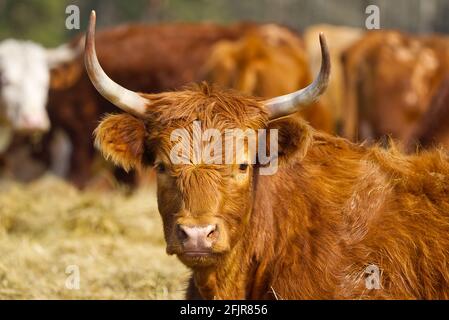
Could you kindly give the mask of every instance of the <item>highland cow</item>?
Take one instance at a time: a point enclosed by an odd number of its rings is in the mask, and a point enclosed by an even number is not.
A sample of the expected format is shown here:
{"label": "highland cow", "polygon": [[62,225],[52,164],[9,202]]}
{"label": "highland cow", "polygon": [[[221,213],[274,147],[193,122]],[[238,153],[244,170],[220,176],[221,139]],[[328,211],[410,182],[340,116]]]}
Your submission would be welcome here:
{"label": "highland cow", "polygon": [[[106,116],[96,129],[96,144],[105,156],[124,168],[154,166],[157,172],[158,204],[163,223],[168,253],[176,256],[193,271],[187,292],[188,299],[381,299],[449,299],[449,197],[449,156],[441,151],[431,151],[418,155],[405,156],[394,150],[363,146],[317,131],[297,117],[288,116],[316,100],[326,88],[330,71],[330,60],[324,38],[321,34],[322,63],[319,75],[314,82],[305,88],[287,95],[264,100],[233,92],[217,90],[205,84],[175,92],[147,94],[130,91],[111,80],[102,69],[96,57],[94,42],[95,16],[93,11],[87,36],[85,62],[90,79],[100,94],[127,113]],[[180,128],[190,128],[193,121],[200,121],[204,129],[277,129],[279,169],[274,175],[259,175],[260,165],[248,162],[250,156],[246,148],[237,150],[233,164],[173,164],[170,154],[176,141],[171,140],[171,131]],[[370,286],[366,278],[374,270],[378,270],[379,286]]]}

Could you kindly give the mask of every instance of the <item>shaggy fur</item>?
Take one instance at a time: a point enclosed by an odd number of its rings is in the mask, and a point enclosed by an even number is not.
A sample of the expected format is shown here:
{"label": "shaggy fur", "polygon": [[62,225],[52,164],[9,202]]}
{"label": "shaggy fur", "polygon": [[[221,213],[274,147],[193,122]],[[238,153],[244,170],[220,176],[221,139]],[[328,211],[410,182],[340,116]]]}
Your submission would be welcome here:
{"label": "shaggy fur", "polygon": [[[387,150],[377,147],[365,147],[316,131],[300,119],[286,117],[269,124],[263,106],[257,100],[234,93],[222,92],[202,85],[194,89],[156,95],[145,95],[149,100],[146,127],[145,152],[153,154],[156,164],[165,163],[165,170],[158,173],[158,202],[163,221],[168,253],[180,254],[180,245],[174,230],[178,221],[198,224],[216,222],[223,233],[214,248],[217,255],[210,259],[192,262],[178,256],[193,272],[186,298],[221,299],[410,299],[449,299],[449,293],[449,169],[449,156],[442,151],[428,151],[418,155],[405,156],[393,148]],[[280,130],[280,156],[283,160],[277,173],[271,176],[258,175],[258,167],[253,165],[241,180],[235,180],[237,172],[233,165],[172,165],[166,156],[172,145],[168,138],[172,129],[189,126],[192,120],[201,120],[204,126],[222,129],[233,127],[276,128]],[[125,167],[139,165],[139,158],[129,159],[133,152],[118,153],[114,141],[121,147],[128,140],[130,150],[142,150],[134,145],[140,141],[143,120],[130,121],[130,115],[108,116],[96,130],[97,145],[103,152]],[[380,269],[380,289],[368,290],[365,284],[366,268],[373,263]],[[122,131],[109,129],[122,120],[128,127]]]}
{"label": "shaggy fur", "polygon": [[130,115],[126,114],[122,115],[111,115],[101,122],[100,126],[94,131],[94,135],[97,137],[97,141],[101,141],[101,147],[97,146],[101,150],[107,150],[105,157],[121,167],[127,171],[138,166],[142,163],[144,151],[146,133],[144,123]]}

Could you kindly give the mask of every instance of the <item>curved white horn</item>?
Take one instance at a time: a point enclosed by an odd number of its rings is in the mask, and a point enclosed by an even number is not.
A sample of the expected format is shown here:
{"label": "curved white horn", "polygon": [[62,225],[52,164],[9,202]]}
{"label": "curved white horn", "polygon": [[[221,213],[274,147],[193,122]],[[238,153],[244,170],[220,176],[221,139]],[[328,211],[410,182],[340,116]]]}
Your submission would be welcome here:
{"label": "curved white horn", "polygon": [[327,87],[329,79],[331,66],[329,54],[325,38],[322,32],[319,36],[322,57],[321,68],[318,77],[308,86],[298,91],[288,94],[270,99],[265,101],[264,104],[268,111],[270,119],[274,119],[291,114],[298,111],[303,107],[309,105],[317,100]]}
{"label": "curved white horn", "polygon": [[108,77],[102,68],[97,58],[95,47],[95,31],[96,15],[94,10],[91,12],[85,46],[85,55],[84,59],[87,72],[91,81],[99,93],[105,98],[124,111],[139,117],[144,116],[149,101],[138,93],[127,89],[121,86]]}

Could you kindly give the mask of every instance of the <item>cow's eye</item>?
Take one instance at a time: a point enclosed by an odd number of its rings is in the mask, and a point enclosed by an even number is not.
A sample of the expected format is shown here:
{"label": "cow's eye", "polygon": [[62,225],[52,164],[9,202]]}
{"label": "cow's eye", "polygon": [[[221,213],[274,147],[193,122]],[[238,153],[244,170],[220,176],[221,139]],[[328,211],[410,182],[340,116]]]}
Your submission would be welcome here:
{"label": "cow's eye", "polygon": [[156,164],[155,168],[158,174],[159,173],[165,173],[166,169],[165,165],[163,163],[159,163],[157,164]]}
{"label": "cow's eye", "polygon": [[239,170],[242,171],[246,171],[248,167],[248,164],[244,163],[239,165]]}

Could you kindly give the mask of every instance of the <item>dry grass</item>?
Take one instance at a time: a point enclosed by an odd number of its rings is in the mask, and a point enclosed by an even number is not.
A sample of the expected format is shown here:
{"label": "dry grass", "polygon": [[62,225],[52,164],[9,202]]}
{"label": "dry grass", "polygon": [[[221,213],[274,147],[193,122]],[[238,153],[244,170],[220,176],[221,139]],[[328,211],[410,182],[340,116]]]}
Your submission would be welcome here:
{"label": "dry grass", "polygon": [[[79,191],[67,184],[52,177],[46,177],[34,183],[25,185],[9,182],[0,182],[0,298],[5,299],[165,299],[182,298],[189,272],[175,257],[166,256],[161,223],[156,204],[154,190],[141,190],[129,195],[121,191],[107,192]],[[68,265],[77,265],[80,271],[80,290],[67,289],[65,283],[68,276],[65,272]]]}

